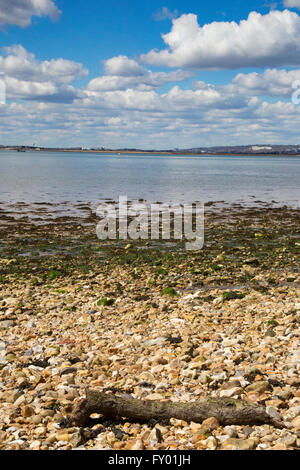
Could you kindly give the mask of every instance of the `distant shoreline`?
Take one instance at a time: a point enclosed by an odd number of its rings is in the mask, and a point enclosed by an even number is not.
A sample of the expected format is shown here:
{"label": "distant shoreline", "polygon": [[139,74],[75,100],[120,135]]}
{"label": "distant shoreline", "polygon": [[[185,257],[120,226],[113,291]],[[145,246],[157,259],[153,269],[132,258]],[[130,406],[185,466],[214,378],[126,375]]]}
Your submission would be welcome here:
{"label": "distant shoreline", "polygon": [[174,152],[166,151],[157,151],[135,150],[102,150],[58,149],[34,149],[30,148],[22,149],[18,150],[18,148],[0,148],[0,151],[12,151],[21,153],[34,152],[41,152],[48,153],[46,152],[67,153],[83,153],[102,154],[133,155],[140,155],[138,154],[147,155],[158,156],[162,155],[173,156],[171,155],[178,156],[244,156],[258,156],[262,157],[266,156],[281,157],[300,157],[300,154],[280,153],[253,153],[249,152],[245,153],[233,153],[219,152],[195,153],[187,151]]}

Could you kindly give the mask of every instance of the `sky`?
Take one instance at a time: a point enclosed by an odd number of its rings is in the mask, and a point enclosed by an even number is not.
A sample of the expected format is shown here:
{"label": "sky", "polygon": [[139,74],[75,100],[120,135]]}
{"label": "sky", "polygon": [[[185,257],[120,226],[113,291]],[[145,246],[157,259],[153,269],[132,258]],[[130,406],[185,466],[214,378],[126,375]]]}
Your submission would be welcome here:
{"label": "sky", "polygon": [[220,145],[299,144],[300,105],[300,0],[284,0],[276,2],[264,0],[217,0],[210,2],[191,1],[145,0],[0,0],[0,145],[35,145],[40,146],[160,149],[189,148]]}

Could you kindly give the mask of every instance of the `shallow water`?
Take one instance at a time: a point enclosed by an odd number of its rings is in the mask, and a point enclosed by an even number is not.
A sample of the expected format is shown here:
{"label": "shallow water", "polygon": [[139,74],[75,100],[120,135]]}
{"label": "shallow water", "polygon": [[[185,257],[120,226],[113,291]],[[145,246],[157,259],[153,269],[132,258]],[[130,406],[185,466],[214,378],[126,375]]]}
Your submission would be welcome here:
{"label": "shallow water", "polygon": [[[141,198],[151,202],[183,203],[199,201],[206,203],[210,201],[218,201],[224,204],[261,205],[261,202],[300,207],[300,157],[248,156],[195,156],[139,155],[111,155],[74,153],[38,152],[19,153],[12,151],[0,151],[0,207],[11,206],[21,214],[26,211],[26,206],[37,203],[34,208],[41,215],[41,208],[51,212],[63,213],[69,210],[71,204],[91,204],[96,207],[97,203],[110,198],[116,201],[120,195],[125,196],[132,200]],[[58,205],[53,207],[49,203]]]}

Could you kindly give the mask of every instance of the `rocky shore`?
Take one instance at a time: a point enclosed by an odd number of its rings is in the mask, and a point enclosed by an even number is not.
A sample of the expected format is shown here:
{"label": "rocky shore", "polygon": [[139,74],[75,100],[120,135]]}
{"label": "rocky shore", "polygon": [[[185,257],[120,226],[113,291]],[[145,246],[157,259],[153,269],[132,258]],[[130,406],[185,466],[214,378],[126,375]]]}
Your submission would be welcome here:
{"label": "rocky shore", "polygon": [[[300,448],[300,285],[299,264],[300,242],[300,212],[296,209],[264,207],[253,209],[235,206],[215,212],[212,207],[206,218],[206,246],[199,252],[185,252],[183,242],[98,242],[95,232],[95,217],[90,210],[87,217],[46,219],[35,224],[27,217],[16,219],[12,214],[0,213],[0,449],[37,450],[101,449],[128,450],[175,449],[196,450],[290,450]],[[204,397],[235,397],[264,405],[271,416],[280,416],[284,423],[283,430],[268,426],[222,426],[212,417],[201,423],[189,423],[176,419],[138,423],[125,420],[111,421],[101,415],[91,415],[91,422],[85,428],[73,427],[70,416],[87,387],[121,396],[173,402],[192,402]]]}

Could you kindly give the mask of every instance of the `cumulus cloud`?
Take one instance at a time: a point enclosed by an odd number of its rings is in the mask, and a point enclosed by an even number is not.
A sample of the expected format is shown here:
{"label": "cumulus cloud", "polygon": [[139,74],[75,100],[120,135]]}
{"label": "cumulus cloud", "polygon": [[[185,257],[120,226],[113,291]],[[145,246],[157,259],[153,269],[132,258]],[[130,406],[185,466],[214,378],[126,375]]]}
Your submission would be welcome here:
{"label": "cumulus cloud", "polygon": [[297,80],[300,80],[300,69],[287,71],[286,70],[268,69],[261,74],[254,72],[247,74],[238,74],[227,88],[236,93],[258,96],[285,97],[290,97],[293,83]]}
{"label": "cumulus cloud", "polygon": [[232,113],[246,108],[252,99],[244,96],[230,93],[230,91],[223,93],[223,90],[210,85],[204,86],[196,90],[181,89],[177,84],[171,88],[167,93],[159,93],[154,90],[147,91],[143,90],[131,89],[101,92],[98,91],[86,90],[78,103],[87,107],[87,109],[105,109],[109,112],[125,113],[129,111],[138,111],[144,115],[151,113],[158,113],[162,121],[168,117],[172,120],[176,117],[177,113],[189,120],[194,116],[200,117],[205,112],[212,111],[231,110]]}
{"label": "cumulus cloud", "polygon": [[290,98],[293,90],[293,85],[296,81],[300,81],[300,69],[292,70],[268,69],[262,73],[253,72],[246,74],[240,73],[236,75],[228,85],[221,85],[217,86],[200,81],[193,82],[193,88],[196,90],[201,90],[208,89],[215,90],[232,100],[234,96],[241,95],[247,97],[255,96],[256,97],[267,97]]}
{"label": "cumulus cloud", "polygon": [[166,83],[175,82],[180,82],[185,80],[193,75],[190,71],[177,70],[168,73],[164,72],[153,72],[140,65],[137,61],[130,59],[126,56],[117,56],[119,57],[114,57],[104,62],[104,68],[105,74],[90,81],[87,87],[88,90],[93,91],[104,91],[123,90],[136,88],[140,90],[149,90],[160,87]]}
{"label": "cumulus cloud", "polygon": [[41,102],[70,103],[76,98],[80,97],[80,92],[70,85],[60,84],[54,83],[50,81],[46,82],[40,82],[24,81],[9,77],[5,80],[7,99],[18,99],[33,100]]}
{"label": "cumulus cloud", "polygon": [[4,73],[7,76],[16,78],[27,81],[45,81],[54,80],[61,83],[69,83],[75,80],[75,78],[82,78],[88,75],[88,71],[79,63],[60,58],[47,61],[38,61],[33,54],[29,52],[23,47],[19,45],[15,45],[15,46],[3,48],[4,54],[0,58],[0,72]]}
{"label": "cumulus cloud", "polygon": [[36,16],[40,17],[49,16],[53,20],[57,20],[60,16],[61,12],[60,11],[52,0],[0,0],[0,27],[6,24],[15,25],[22,27],[26,27],[30,25],[32,16]]}
{"label": "cumulus cloud", "polygon": [[289,102],[268,103],[255,97],[246,100],[240,97],[240,102],[231,107],[225,96],[218,90],[185,90],[175,87],[167,93],[160,95],[155,92],[138,92],[131,90],[102,93],[90,93],[70,104],[40,103],[32,101],[28,103],[12,103],[3,108],[0,114],[0,125],[2,142],[15,143],[16,134],[19,142],[35,141],[42,145],[65,145],[76,146],[85,143],[94,146],[159,148],[190,147],[209,145],[242,144],[254,142],[280,143],[284,142],[297,143],[300,120],[300,108]]}
{"label": "cumulus cloud", "polygon": [[104,70],[107,75],[116,76],[126,77],[131,76],[139,76],[145,74],[145,69],[134,60],[127,57],[128,56],[121,55],[120,56],[114,57],[109,59],[104,62]]}
{"label": "cumulus cloud", "polygon": [[8,98],[46,99],[57,101],[68,102],[76,97],[78,93],[74,88],[69,85],[77,78],[82,78],[88,75],[88,71],[79,63],[60,58],[47,61],[38,61],[35,56],[27,51],[20,45],[4,48],[4,53],[0,58],[0,73],[2,73],[7,87]]}
{"label": "cumulus cloud", "polygon": [[[144,67],[138,62],[125,56],[114,57],[104,63],[104,74],[90,81],[87,87],[77,88],[72,82],[78,77],[84,77],[88,73],[81,64],[61,59],[40,61],[19,45],[5,49],[0,59],[0,72],[4,73],[7,91],[8,104],[1,107],[0,122],[1,143],[15,143],[17,138],[19,142],[34,141],[41,145],[79,146],[85,144],[91,146],[156,148],[193,147],[209,145],[242,144],[251,142],[262,142],[277,143],[284,142],[297,143],[300,121],[300,107],[286,100],[292,93],[292,83],[300,78],[300,70],[283,70],[271,68],[261,73],[239,73],[226,85],[216,85],[199,81],[195,82],[192,89],[185,85],[175,84],[191,76],[191,72],[180,69],[168,72],[155,72]],[[271,104],[264,99],[265,95],[285,99]],[[174,87],[160,89],[164,84],[174,82]]]}
{"label": "cumulus cloud", "polygon": [[244,67],[289,66],[300,65],[300,17],[294,12],[288,10],[280,11],[275,10],[265,15],[255,12],[250,13],[247,20],[240,21],[240,23],[233,22],[215,22],[202,26],[198,25],[197,16],[193,14],[186,14],[173,20],[172,30],[168,33],[161,36],[168,48],[160,51],[154,50],[141,56],[141,60],[152,65],[174,67],[188,67],[202,69],[231,69]]}

